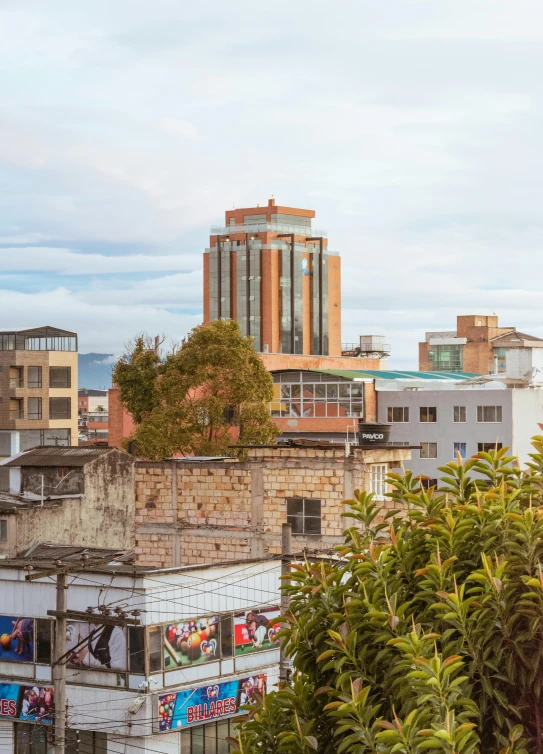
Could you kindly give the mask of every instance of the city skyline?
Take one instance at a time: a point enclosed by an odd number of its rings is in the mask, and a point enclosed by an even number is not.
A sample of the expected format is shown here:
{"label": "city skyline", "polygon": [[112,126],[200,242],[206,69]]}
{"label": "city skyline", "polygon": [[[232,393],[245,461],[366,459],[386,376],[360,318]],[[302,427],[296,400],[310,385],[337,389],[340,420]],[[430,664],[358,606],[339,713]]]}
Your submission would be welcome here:
{"label": "city skyline", "polygon": [[383,334],[392,346],[391,368],[417,367],[417,345],[426,330],[448,329],[458,313],[499,314],[500,322],[543,337],[540,321],[541,234],[539,143],[541,6],[528,0],[513,5],[482,0],[434,5],[412,1],[382,4],[341,2],[333,8],[303,1],[293,7],[280,0],[271,11],[239,0],[225,17],[217,1],[188,8],[163,0],[150,11],[122,2],[81,7],[57,0],[46,5],[23,0],[0,3],[0,22],[5,42],[0,53],[4,69],[13,72],[1,84],[3,122],[0,128],[0,318],[4,330],[47,324],[79,332],[81,352],[120,353],[125,342],[139,330],[166,334],[177,340],[203,319],[201,252],[212,225],[220,224],[224,207],[263,205],[272,194],[281,205],[312,208],[327,231],[330,248],[342,253],[343,342],[355,341],[360,333]]}

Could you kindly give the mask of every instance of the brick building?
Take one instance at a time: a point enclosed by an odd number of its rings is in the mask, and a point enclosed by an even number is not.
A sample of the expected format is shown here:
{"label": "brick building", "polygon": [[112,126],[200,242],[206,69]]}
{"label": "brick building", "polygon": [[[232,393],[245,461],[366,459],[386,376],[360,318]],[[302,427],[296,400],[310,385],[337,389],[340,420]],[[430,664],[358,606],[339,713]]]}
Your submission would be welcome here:
{"label": "brick building", "polygon": [[250,448],[246,462],[233,459],[171,459],[161,462],[136,461],[135,474],[136,496],[136,553],[140,565],[164,567],[259,557],[280,552],[281,524],[288,521],[292,524],[296,549],[330,549],[341,541],[341,534],[346,526],[341,514],[344,510],[343,501],[352,497],[354,489],[373,491],[378,499],[386,499],[385,478],[388,472],[410,458],[410,450],[406,447],[353,448],[347,457],[344,447],[322,445],[313,447],[284,447]]}
{"label": "brick building", "polygon": [[497,316],[475,315],[463,315],[457,317],[457,329],[453,331],[427,332],[425,341],[419,343],[419,370],[439,372],[464,372],[481,375],[506,372],[506,350],[512,348],[543,347],[542,339],[519,332],[513,327],[499,327]]}
{"label": "brick building", "polygon": [[311,222],[315,215],[313,210],[277,206],[274,199],[270,199],[267,206],[229,210],[225,212],[225,226],[211,228],[210,246],[204,253],[204,324],[216,319],[230,318],[239,322],[243,334],[254,337],[256,350],[266,352],[341,356],[341,301],[340,256],[329,249],[325,231],[313,229]]}

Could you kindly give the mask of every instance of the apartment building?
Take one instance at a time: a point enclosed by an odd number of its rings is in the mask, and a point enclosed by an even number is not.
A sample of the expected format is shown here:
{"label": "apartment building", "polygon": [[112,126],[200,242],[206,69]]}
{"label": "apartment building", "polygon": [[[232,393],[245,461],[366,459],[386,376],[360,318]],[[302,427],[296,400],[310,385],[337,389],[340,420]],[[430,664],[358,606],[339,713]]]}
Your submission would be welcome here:
{"label": "apartment building", "polygon": [[4,458],[31,447],[47,445],[76,445],[78,436],[77,415],[78,343],[76,333],[46,326],[29,330],[0,332],[0,458]]}
{"label": "apartment building", "polygon": [[204,253],[204,323],[217,319],[230,318],[239,322],[243,334],[254,337],[255,349],[261,352],[341,356],[341,274],[339,253],[329,249],[325,231],[312,228],[315,211],[276,205],[275,199],[269,199],[267,206],[226,210],[224,226],[211,228],[210,244]]}
{"label": "apartment building", "polygon": [[405,467],[432,480],[438,480],[442,474],[437,468],[457,458],[467,459],[478,452],[508,446],[523,466],[529,459],[528,454],[532,451],[530,440],[533,435],[540,434],[543,421],[543,386],[515,384],[514,380],[505,379],[472,380],[423,384],[415,382],[377,383],[378,421],[391,424],[390,441],[398,444],[405,443],[419,448],[412,451],[411,458],[405,462]]}
{"label": "apartment building", "polygon": [[86,444],[107,443],[109,438],[109,422],[108,403],[108,390],[78,389],[78,421],[79,443]]}
{"label": "apartment building", "polygon": [[507,372],[506,355],[508,350],[534,348],[543,348],[543,339],[519,332],[513,327],[499,326],[497,316],[475,315],[463,315],[457,317],[457,327],[455,331],[426,332],[425,342],[419,343],[419,371],[465,372],[476,374],[503,374]]}

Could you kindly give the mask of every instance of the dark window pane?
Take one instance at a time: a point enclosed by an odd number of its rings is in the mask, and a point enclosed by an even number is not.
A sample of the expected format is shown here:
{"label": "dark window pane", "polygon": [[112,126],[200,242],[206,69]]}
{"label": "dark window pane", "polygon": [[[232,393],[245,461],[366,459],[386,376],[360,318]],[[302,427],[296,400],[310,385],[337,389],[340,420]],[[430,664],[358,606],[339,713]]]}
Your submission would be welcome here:
{"label": "dark window pane", "polygon": [[335,399],[338,397],[338,386],[336,385],[328,385],[327,388],[327,398],[330,399],[330,398]]}
{"label": "dark window pane", "polygon": [[321,519],[316,517],[305,517],[305,533],[313,535],[321,535]]}
{"label": "dark window pane", "polygon": [[225,615],[221,617],[220,624],[221,657],[226,658],[233,656],[233,638],[232,627],[233,619],[231,615]]}
{"label": "dark window pane", "polygon": [[314,516],[319,516],[320,518],[321,512],[321,499],[305,499],[305,515]]}
{"label": "dark window pane", "polygon": [[291,498],[287,500],[287,515],[299,515],[303,514],[303,498]]}
{"label": "dark window pane", "polygon": [[36,633],[36,663],[51,664],[52,640],[52,621],[45,619],[35,619]]}
{"label": "dark window pane", "polygon": [[54,397],[49,399],[49,405],[50,419],[71,419],[71,398]]}
{"label": "dark window pane", "polygon": [[287,515],[287,523],[292,524],[292,534],[304,534],[303,519],[301,516],[291,516]]}
{"label": "dark window pane", "polygon": [[137,626],[133,626],[128,628],[129,646],[129,669],[131,673],[145,673],[145,650],[144,645],[145,635],[145,631],[144,627]]}

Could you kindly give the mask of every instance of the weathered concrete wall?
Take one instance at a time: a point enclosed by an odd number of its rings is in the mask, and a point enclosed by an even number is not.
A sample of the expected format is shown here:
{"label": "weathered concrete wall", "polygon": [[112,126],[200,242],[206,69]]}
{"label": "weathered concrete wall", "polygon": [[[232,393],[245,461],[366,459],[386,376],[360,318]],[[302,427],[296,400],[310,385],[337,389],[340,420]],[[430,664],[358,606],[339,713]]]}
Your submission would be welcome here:
{"label": "weathered concrete wall", "polygon": [[[23,552],[36,541],[118,548],[130,550],[134,548],[134,485],[133,458],[125,453],[114,451],[98,458],[71,476],[84,475],[84,496],[47,503],[43,508],[37,507],[22,509],[10,517],[15,524],[14,548],[17,554]],[[54,473],[55,468],[42,470]]]}
{"label": "weathered concrete wall", "polygon": [[[410,450],[403,448],[394,448],[363,450],[356,447],[352,456],[346,458],[343,449],[301,448],[252,448],[247,462],[138,462],[135,469],[136,499],[136,551],[139,564],[165,567],[263,556],[280,552],[281,526],[287,518],[287,498],[303,497],[321,500],[321,536],[295,535],[293,548],[328,549],[339,543],[346,524],[340,515],[344,510],[343,501],[352,497],[354,489],[369,490],[371,464],[385,464],[389,470],[410,457]],[[391,507],[391,503],[384,502],[384,508]]]}

